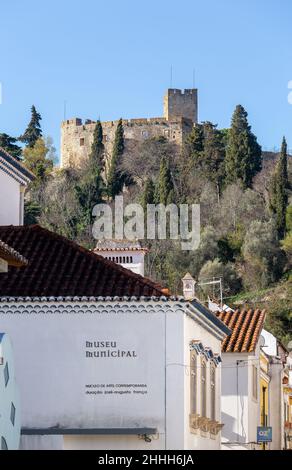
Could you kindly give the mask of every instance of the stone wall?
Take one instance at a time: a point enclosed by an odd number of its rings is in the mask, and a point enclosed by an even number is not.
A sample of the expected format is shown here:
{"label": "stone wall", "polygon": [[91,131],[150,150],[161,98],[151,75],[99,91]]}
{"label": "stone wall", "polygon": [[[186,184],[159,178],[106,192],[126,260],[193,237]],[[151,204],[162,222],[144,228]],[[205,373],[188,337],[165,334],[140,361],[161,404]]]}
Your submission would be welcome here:
{"label": "stone wall", "polygon": [[183,117],[192,120],[195,124],[198,120],[198,112],[197,93],[197,89],[187,89],[183,90],[177,89],[168,89],[164,97],[164,117],[169,120],[179,117]]}
{"label": "stone wall", "polygon": [[[192,121],[182,118],[177,118],[172,120],[168,120],[161,118],[123,120],[123,124],[125,140],[125,147],[131,141],[135,141],[140,142],[150,138],[163,136],[181,146],[185,136],[190,132],[193,126]],[[83,159],[87,158],[90,152],[93,139],[93,133],[96,122],[87,120],[84,124],[81,119],[76,118],[68,120],[62,122],[61,129],[61,167],[78,166]],[[118,121],[102,122],[105,149],[107,162],[111,157],[114,139]]]}
{"label": "stone wall", "polygon": [[[197,89],[191,89],[182,90],[174,89],[168,89],[164,98],[164,117],[123,120],[123,124],[126,148],[130,142],[139,142],[151,138],[163,136],[179,145],[182,145],[183,139],[193,128],[193,124],[197,122]],[[93,139],[93,133],[96,122],[88,119],[84,123],[78,118],[62,121],[61,128],[61,167],[78,166],[82,160],[87,158],[90,152]],[[102,123],[107,165],[111,157],[113,144],[118,121],[107,121]]]}

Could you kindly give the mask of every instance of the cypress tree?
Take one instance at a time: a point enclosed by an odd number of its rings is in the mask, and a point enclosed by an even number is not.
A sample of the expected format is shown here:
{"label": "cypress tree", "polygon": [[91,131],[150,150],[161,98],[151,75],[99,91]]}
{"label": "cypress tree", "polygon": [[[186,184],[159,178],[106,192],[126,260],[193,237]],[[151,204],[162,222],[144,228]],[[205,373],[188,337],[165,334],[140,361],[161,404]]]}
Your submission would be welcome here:
{"label": "cypress tree", "polygon": [[103,135],[103,131],[102,126],[100,120],[98,120],[95,127],[93,135],[93,142],[91,148],[91,152],[89,156],[89,157],[97,167],[101,170],[103,170],[104,166],[104,152]]}
{"label": "cypress tree", "polygon": [[82,218],[81,225],[83,225],[78,228],[84,229],[88,227],[92,222],[92,210],[95,204],[99,203],[102,198],[102,192],[103,188],[102,181],[100,174],[100,170],[95,164],[94,168],[90,163],[84,168],[78,183],[75,187],[76,194],[82,211]]}
{"label": "cypress tree", "polygon": [[147,178],[142,195],[142,205],[144,212],[144,214],[146,214],[147,208],[147,204],[154,204],[155,200],[154,198],[155,192],[155,186],[151,178]]}
{"label": "cypress tree", "polygon": [[17,138],[12,137],[5,133],[1,133],[0,136],[0,147],[1,147],[11,155],[18,160],[22,160],[21,159],[22,148],[15,144],[17,142]]}
{"label": "cypress tree", "polygon": [[115,135],[113,150],[107,181],[107,188],[108,196],[113,199],[118,193],[122,190],[125,178],[119,169],[119,162],[124,150],[124,134],[122,120],[121,118],[118,123]]}
{"label": "cypress tree", "polygon": [[31,108],[31,119],[28,126],[23,135],[19,137],[19,140],[27,145],[27,147],[32,148],[40,137],[42,137],[42,132],[40,124],[41,118],[42,120],[41,115],[37,112],[35,107],[34,104]]}
{"label": "cypress tree", "polygon": [[166,205],[173,202],[174,198],[174,191],[171,174],[170,170],[169,165],[165,157],[164,156],[161,160],[160,166],[158,186],[159,202],[165,205]]}
{"label": "cypress tree", "polygon": [[215,184],[217,190],[218,198],[219,198],[224,180],[225,172],[225,153],[224,134],[219,131],[216,126],[210,122],[203,122],[203,134],[204,138],[203,143],[203,151],[195,153],[193,157],[197,168],[199,169],[205,178]]}
{"label": "cypress tree", "polygon": [[287,193],[288,185],[287,153],[287,144],[284,136],[282,144],[280,158],[276,165],[274,172],[271,179],[270,188],[270,208],[275,217],[276,224],[278,235],[280,239],[284,238],[285,233],[286,229],[286,211],[288,204],[288,197]]}
{"label": "cypress tree", "polygon": [[241,105],[237,105],[232,118],[231,127],[228,136],[228,141],[227,145],[225,163],[226,179],[228,183],[234,183],[237,179],[241,180],[244,188],[251,187],[253,177],[261,170],[262,164],[262,157],[261,146],[259,145],[255,136],[251,131],[251,127],[248,123],[247,117],[247,113]]}
{"label": "cypress tree", "polygon": [[282,141],[280,158],[279,163],[281,176],[283,180],[283,184],[286,190],[289,186],[288,173],[288,169],[287,150],[287,144],[285,136],[284,136]]}

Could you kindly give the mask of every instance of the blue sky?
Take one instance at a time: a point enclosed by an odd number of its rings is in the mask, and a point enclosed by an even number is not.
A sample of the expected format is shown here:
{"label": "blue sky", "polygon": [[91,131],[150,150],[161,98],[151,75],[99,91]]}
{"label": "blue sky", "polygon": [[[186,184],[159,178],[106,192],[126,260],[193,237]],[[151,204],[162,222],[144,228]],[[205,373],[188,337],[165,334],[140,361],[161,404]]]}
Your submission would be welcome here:
{"label": "blue sky", "polygon": [[71,117],[111,119],[158,116],[162,115],[162,97],[170,82],[170,66],[173,66],[173,88],[192,88],[192,75],[195,68],[196,84],[199,90],[199,119],[213,121],[221,127],[227,127],[236,104],[241,103],[248,112],[251,125],[263,147],[268,148],[278,147],[284,133],[292,149],[292,105],[288,103],[288,83],[292,78],[292,0],[186,0],[110,1],[52,0],[48,2],[11,0],[0,5],[0,80],[2,87],[3,100],[0,106],[0,132],[18,135],[24,130],[30,117],[30,106],[34,103],[43,118],[42,124],[44,133],[53,137],[55,145],[59,150],[60,124],[64,114],[64,99],[67,103],[67,118]]}

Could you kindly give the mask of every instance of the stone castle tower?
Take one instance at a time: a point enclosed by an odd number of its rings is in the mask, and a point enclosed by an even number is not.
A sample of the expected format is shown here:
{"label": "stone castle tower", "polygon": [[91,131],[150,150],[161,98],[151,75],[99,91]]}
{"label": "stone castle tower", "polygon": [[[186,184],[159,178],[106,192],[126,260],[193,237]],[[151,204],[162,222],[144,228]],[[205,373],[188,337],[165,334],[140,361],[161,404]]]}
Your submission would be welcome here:
{"label": "stone castle tower", "polygon": [[[143,118],[135,119],[123,120],[123,124],[125,140],[125,146],[131,142],[140,142],[146,139],[150,138],[163,136],[172,142],[181,146],[186,135],[190,133],[194,125],[198,120],[198,108],[197,89],[168,89],[164,98],[164,116],[160,117],[147,119]],[[81,161],[87,158],[90,152],[93,139],[93,133],[96,122],[88,119],[84,123],[78,118],[74,118],[63,121],[61,125],[61,167],[78,166]],[[118,121],[107,121],[101,123],[103,128],[104,143],[107,162],[111,157],[113,144]]]}

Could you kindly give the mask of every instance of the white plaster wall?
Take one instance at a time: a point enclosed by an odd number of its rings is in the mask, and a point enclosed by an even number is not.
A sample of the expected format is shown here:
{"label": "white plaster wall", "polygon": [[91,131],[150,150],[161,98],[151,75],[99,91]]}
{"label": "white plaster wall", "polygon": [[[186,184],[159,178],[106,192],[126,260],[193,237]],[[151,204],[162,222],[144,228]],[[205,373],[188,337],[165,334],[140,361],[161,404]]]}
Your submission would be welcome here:
{"label": "white plaster wall", "polygon": [[63,435],[47,435],[43,436],[39,435],[38,436],[30,435],[22,435],[20,439],[20,445],[19,449],[22,450],[63,450],[64,446],[63,439]]}
{"label": "white plaster wall", "polygon": [[[221,354],[221,340],[210,334],[204,327],[193,321],[190,317],[186,316],[184,320],[184,361],[185,367],[183,368],[184,372],[185,391],[184,394],[184,449],[191,449],[219,450],[221,445],[221,432],[215,437],[210,438],[210,433],[203,434],[199,430],[194,434],[190,432],[189,422],[190,408],[190,350],[189,345],[191,340],[200,340],[204,347],[210,347],[214,354]],[[220,398],[221,392],[221,366],[216,367],[216,388],[217,392],[216,397],[216,420],[221,422],[221,402]],[[210,417],[210,361],[207,361],[207,417]],[[197,391],[198,395],[197,406],[200,407],[201,397],[201,389],[200,368],[198,368],[198,384]]]}
{"label": "white plaster wall", "polygon": [[[22,426],[27,427],[50,427],[54,426],[79,428],[88,427],[158,427],[160,431],[164,424],[164,375],[163,316],[159,314],[151,314],[151,318],[144,314],[132,313],[125,313],[118,315],[114,312],[96,315],[92,313],[76,314],[38,314],[2,315],[1,320],[2,326],[7,329],[15,344],[15,361],[23,403]],[[98,396],[85,394],[85,385],[99,383],[144,383],[148,385],[148,396],[134,395]],[[104,340],[116,341],[121,349],[136,350],[138,358],[85,358],[85,341]],[[24,338],[27,346],[24,353]]]}
{"label": "white plaster wall", "polygon": [[20,225],[24,222],[21,219],[22,212],[20,206],[21,197],[20,192],[20,184],[10,176],[0,169],[0,225]]}
{"label": "white plaster wall", "polygon": [[[13,450],[18,449],[19,445],[20,431],[20,419],[21,415],[19,395],[14,373],[14,362],[12,345],[7,334],[4,334],[0,343],[0,358],[2,358],[0,362],[0,451],[1,449],[1,437],[3,436],[5,439],[9,450]],[[9,379],[7,386],[5,386],[4,373],[5,364],[8,363]],[[13,403],[15,407],[15,422],[13,426],[10,418],[11,410],[11,403]]]}
{"label": "white plaster wall", "polygon": [[283,449],[284,445],[284,433],[282,411],[283,392],[282,387],[282,372],[283,368],[280,361],[274,360],[270,365],[270,372],[271,380],[269,386],[269,408],[270,426],[272,426],[272,441],[270,444],[270,450],[279,450]]}
{"label": "white plaster wall", "polygon": [[166,327],[166,381],[167,385],[166,390],[166,422],[165,449],[184,449],[184,428],[185,424],[184,419],[184,390],[185,384],[184,379],[185,373],[183,363],[184,365],[184,320],[185,314],[181,311],[169,314],[165,317]]}
{"label": "white plaster wall", "polygon": [[[254,439],[254,426],[256,433],[257,419],[257,412],[259,397],[257,403],[253,401],[251,393],[251,370],[251,364],[248,355],[243,353],[222,353],[222,379],[221,416],[221,421],[224,425],[222,432],[222,449],[249,449],[251,446],[244,444]],[[237,361],[245,361],[240,363],[237,365]],[[251,437],[251,429],[253,431]]]}
{"label": "white plaster wall", "polygon": [[144,258],[145,254],[140,251],[136,251],[127,250],[123,251],[111,251],[113,252],[105,251],[99,251],[96,253],[108,259],[111,258],[112,261],[113,257],[115,263],[117,258],[120,259],[120,257],[124,258],[128,257],[132,257],[132,263],[117,262],[119,264],[125,268],[143,276],[144,276]]}
{"label": "white plaster wall", "polygon": [[[257,426],[260,426],[260,362],[259,358],[260,354],[260,347],[258,343],[254,355],[248,355],[249,364],[248,369],[249,379],[248,384],[249,388],[248,415],[248,442],[256,442],[257,438]],[[252,367],[254,364],[257,368],[258,374],[257,385],[258,383],[257,400],[253,399],[252,388],[252,383],[253,385],[252,376]],[[258,448],[256,444],[257,449]]]}
{"label": "white plaster wall", "polygon": [[[189,434],[189,394],[190,384],[188,370],[184,365],[189,358],[189,340],[200,339],[206,347],[211,347],[215,353],[220,351],[220,342],[191,319],[185,316],[182,304],[170,308],[166,302],[143,302],[60,303],[54,302],[46,305],[25,303],[12,309],[12,304],[0,305],[0,323],[13,338],[16,369],[22,397],[22,426],[33,428],[57,427],[62,428],[114,428],[120,427],[139,428],[146,427],[157,428],[158,434],[149,444],[135,436],[64,436],[64,443],[61,436],[22,436],[21,449],[49,448],[132,449],[205,449],[218,448],[218,441],[194,436]],[[118,384],[147,383],[148,395],[113,395],[109,396],[87,395],[85,387],[87,383],[98,384]],[[117,341],[117,348],[136,351],[137,358],[85,358],[86,341]]]}

